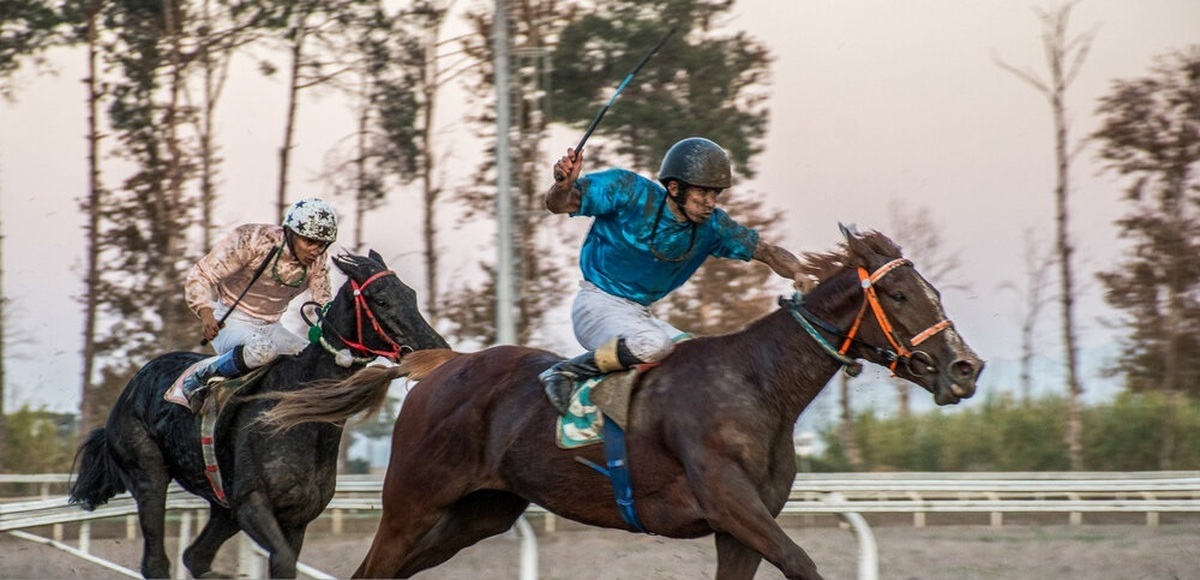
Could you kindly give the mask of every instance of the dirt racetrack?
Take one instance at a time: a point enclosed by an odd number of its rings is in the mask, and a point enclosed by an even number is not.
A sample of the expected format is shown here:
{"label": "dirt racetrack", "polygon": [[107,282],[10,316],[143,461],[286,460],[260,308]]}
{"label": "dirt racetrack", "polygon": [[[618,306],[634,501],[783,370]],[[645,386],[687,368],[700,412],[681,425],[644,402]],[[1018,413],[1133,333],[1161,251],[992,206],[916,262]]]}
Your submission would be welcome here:
{"label": "dirt racetrack", "polygon": [[[1200,522],[1166,522],[1155,528],[1128,522],[1070,526],[1060,523],[1014,523],[997,529],[981,525],[935,525],[918,529],[900,522],[871,522],[879,552],[880,578],[906,580],[1069,579],[1089,580],[1200,579]],[[712,539],[674,540],[560,523],[557,531],[546,534],[536,522],[539,555],[539,579],[548,580],[594,579],[599,580],[652,579],[674,580],[712,578],[716,567]],[[50,548],[5,535],[0,537],[0,578],[119,578],[118,574]],[[466,549],[444,565],[415,576],[421,580],[516,579],[521,538],[511,531]],[[790,526],[788,532],[807,550],[828,580],[856,578],[858,547],[854,534],[831,518],[820,518],[806,527]],[[353,535],[332,536],[325,526],[313,525],[300,560],[340,579],[350,576],[369,547],[371,530],[356,529]],[[91,552],[137,570],[140,556],[140,540],[93,538]],[[231,574],[237,570],[232,540],[219,555],[217,570]],[[772,566],[764,562],[755,578],[776,579],[784,577]],[[64,542],[75,543],[75,533],[68,529]],[[171,540],[167,553],[178,550]]]}

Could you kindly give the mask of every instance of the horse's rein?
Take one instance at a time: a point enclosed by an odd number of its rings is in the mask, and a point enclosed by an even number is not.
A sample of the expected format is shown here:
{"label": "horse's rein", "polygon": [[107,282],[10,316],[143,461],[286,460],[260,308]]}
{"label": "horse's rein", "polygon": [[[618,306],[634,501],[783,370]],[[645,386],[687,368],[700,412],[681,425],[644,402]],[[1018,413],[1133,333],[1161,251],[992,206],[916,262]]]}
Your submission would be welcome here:
{"label": "horse's rein", "polygon": [[[864,301],[838,352],[844,356],[855,339],[869,305],[885,336],[896,352],[888,368],[894,374],[900,359],[912,359],[915,353],[905,346],[897,334],[877,296],[874,285],[881,278],[898,267],[913,265],[908,259],[898,258],[883,265],[870,275],[864,267],[858,267],[858,273],[864,296]],[[945,319],[934,324],[913,336],[908,342],[914,348],[935,335],[953,326],[952,320]]]}
{"label": "horse's rein", "polygon": [[[365,280],[361,285],[352,279],[349,280],[353,293],[355,308],[355,314],[357,341],[352,341],[331,328],[330,332],[340,340],[345,346],[358,352],[384,357],[394,362],[398,362],[405,347],[399,344],[382,328],[373,312],[367,304],[364,292],[368,285],[385,276],[396,276],[395,271],[387,270],[376,273]],[[377,350],[366,345],[364,339],[364,317],[369,321],[373,330],[380,337],[390,346],[391,350]],[[319,308],[317,312],[318,323],[323,326],[324,318],[323,311]],[[367,363],[375,357],[368,358],[356,358],[353,362]],[[325,343],[323,336],[320,341],[328,349],[333,348]]]}

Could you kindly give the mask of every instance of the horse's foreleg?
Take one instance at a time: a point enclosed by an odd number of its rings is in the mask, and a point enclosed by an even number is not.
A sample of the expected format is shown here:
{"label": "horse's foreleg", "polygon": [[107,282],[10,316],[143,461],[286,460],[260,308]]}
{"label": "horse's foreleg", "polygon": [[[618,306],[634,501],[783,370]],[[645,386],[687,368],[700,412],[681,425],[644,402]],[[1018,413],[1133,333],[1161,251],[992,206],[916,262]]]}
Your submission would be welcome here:
{"label": "horse's foreleg", "polygon": [[421,571],[441,564],[462,550],[484,539],[508,531],[528,506],[529,502],[518,496],[504,492],[494,491],[479,491],[464,497],[444,512],[440,520],[410,551],[398,575],[404,579]]}
{"label": "horse's foreleg", "polygon": [[199,578],[211,571],[211,565],[220,547],[239,530],[237,523],[228,509],[217,507],[210,509],[210,516],[205,526],[195,540],[185,551],[183,555],[183,563],[191,573],[193,577]]}
{"label": "horse's foreleg", "polygon": [[241,528],[257,543],[269,553],[269,573],[272,578],[295,578],[297,573],[296,566],[298,555],[288,538],[282,530],[269,502],[261,493],[252,493],[239,504],[236,513],[237,521]]}
{"label": "horse's foreleg", "polygon": [[[822,578],[810,556],[781,529],[756,489],[742,471],[731,464],[724,469],[718,468],[700,481],[693,479],[693,490],[699,500],[709,524],[714,530],[725,533],[747,548],[759,554],[780,569],[785,576],[792,580],[818,580]],[[727,547],[737,562],[738,550]],[[718,568],[723,568],[719,558]],[[718,538],[718,549],[722,543]],[[742,578],[735,575],[730,578]]]}
{"label": "horse's foreleg", "polygon": [[[417,506],[393,508],[385,500],[380,521],[368,552],[351,578],[397,578],[410,550],[441,518],[442,512],[429,506]],[[384,497],[389,497],[385,486]]]}
{"label": "horse's foreleg", "polygon": [[718,566],[716,576],[717,580],[751,580],[760,564],[762,559],[761,555],[743,544],[731,535],[719,531],[715,536],[715,542]]}

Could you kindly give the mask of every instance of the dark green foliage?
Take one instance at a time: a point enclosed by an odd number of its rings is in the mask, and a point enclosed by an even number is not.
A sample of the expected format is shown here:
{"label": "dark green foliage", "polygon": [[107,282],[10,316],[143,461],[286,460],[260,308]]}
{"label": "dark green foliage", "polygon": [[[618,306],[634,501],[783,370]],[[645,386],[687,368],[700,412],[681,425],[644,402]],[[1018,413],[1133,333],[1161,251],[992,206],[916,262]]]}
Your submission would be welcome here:
{"label": "dark green foliage", "polygon": [[[678,30],[627,87],[586,144],[585,173],[617,164],[653,177],[666,150],[681,137],[706,136],[729,150],[737,179],[753,176],[752,159],[759,151],[766,120],[765,100],[768,56],[762,44],[743,33],[716,33],[712,23],[730,13],[733,1],[622,1],[580,5],[554,0],[545,0],[511,8],[514,91],[514,188],[516,195],[519,281],[518,343],[537,343],[542,320],[558,300],[569,299],[578,270],[562,263],[562,242],[544,233],[565,217],[546,213],[543,200],[552,161],[575,145],[585,129],[637,62],[675,25]],[[669,316],[685,329],[706,335],[735,329],[769,310],[771,299],[749,295],[738,288],[760,289],[771,272],[766,267],[713,259],[701,269],[694,282],[674,299]],[[493,314],[480,308],[481,303],[490,304],[494,282],[460,290],[446,309],[458,337],[490,342]],[[475,14],[476,36],[466,50],[483,63],[476,99],[490,103],[494,89],[490,83],[490,14]],[[744,192],[734,201],[732,192],[722,196],[736,220],[766,231],[780,219]],[[468,215],[490,214],[494,205],[494,165],[488,159],[480,172],[481,187],[460,196],[469,205]],[[547,123],[561,123],[579,130],[569,141],[548,146],[552,160],[542,161],[537,146],[545,139]],[[487,106],[480,108],[481,135],[490,137],[495,117]],[[726,300],[731,293],[738,293],[739,301]],[[570,243],[572,259],[579,241]]]}
{"label": "dark green foliage", "polygon": [[64,473],[69,472],[76,442],[77,421],[75,415],[55,413],[44,410],[34,410],[25,406],[15,412],[7,414],[4,424],[8,444],[6,457],[3,462],[12,473]]}
{"label": "dark green foliage", "polygon": [[1130,211],[1117,222],[1121,237],[1129,242],[1129,251],[1111,270],[1099,273],[1107,301],[1122,313],[1120,324],[1128,330],[1112,372],[1125,375],[1127,388],[1135,392],[1158,390],[1186,392],[1191,397],[1200,399],[1200,259],[1200,170],[1200,45],[1163,58],[1147,77],[1115,81],[1111,93],[1100,100],[1098,113],[1104,122],[1092,137],[1100,143],[1099,156],[1109,170],[1131,181],[1125,196]]}
{"label": "dark green foliage", "polygon": [[711,24],[726,15],[734,5],[732,1],[663,0],[639,1],[602,2],[596,11],[571,22],[561,33],[561,41],[552,53],[551,119],[583,129],[645,53],[673,26],[677,31],[629,84],[588,143],[593,168],[610,162],[612,151],[638,171],[656,172],[664,152],[678,139],[703,135],[727,149],[739,177],[753,177],[752,158],[762,150],[760,144],[768,116],[764,104],[770,57],[765,46],[745,33],[717,34]]}
{"label": "dark green foliage", "polygon": [[1141,395],[1129,394],[1121,396],[1110,406],[1095,408],[1085,416],[1085,460],[1089,466],[1102,464],[1104,470],[1130,470],[1197,469],[1200,463],[1200,405],[1193,399],[1175,399],[1160,392],[1149,392]]}
{"label": "dark green foliage", "polygon": [[[109,197],[100,211],[102,223],[99,239],[101,274],[100,287],[94,288],[102,314],[113,321],[97,342],[97,355],[114,356],[115,364],[121,365],[126,357],[144,360],[156,353],[193,346],[195,339],[182,322],[193,320],[183,301],[181,288],[183,276],[196,254],[187,250],[182,234],[191,222],[188,213],[197,200],[184,190],[184,184],[196,171],[193,143],[179,136],[195,112],[177,103],[169,94],[179,86],[179,76],[186,65],[182,56],[168,49],[181,32],[167,23],[161,2],[124,1],[107,4],[103,19],[114,35],[104,54],[106,59],[124,81],[111,86],[108,112],[120,155],[137,167]],[[184,7],[176,4],[172,22],[185,21]]]}
{"label": "dark green foliage", "polygon": [[[862,454],[864,471],[1061,471],[1070,469],[1065,441],[1066,425],[1066,401],[1052,397],[1025,403],[994,397],[952,411],[939,409],[906,417],[881,417],[869,410],[856,416],[856,440]],[[1084,465],[1088,471],[1191,470],[1200,469],[1200,403],[1182,397],[1175,400],[1161,394],[1151,393],[1143,395],[1125,394],[1111,402],[1084,409]],[[814,471],[852,471],[838,443],[834,426],[819,435],[828,444],[823,454],[811,462]],[[1171,452],[1164,458],[1163,449]]]}
{"label": "dark green foliage", "polygon": [[37,59],[44,50],[64,41],[62,25],[64,17],[52,3],[41,0],[4,0],[0,5],[0,96],[9,96],[12,90],[7,81],[22,65],[28,59]]}

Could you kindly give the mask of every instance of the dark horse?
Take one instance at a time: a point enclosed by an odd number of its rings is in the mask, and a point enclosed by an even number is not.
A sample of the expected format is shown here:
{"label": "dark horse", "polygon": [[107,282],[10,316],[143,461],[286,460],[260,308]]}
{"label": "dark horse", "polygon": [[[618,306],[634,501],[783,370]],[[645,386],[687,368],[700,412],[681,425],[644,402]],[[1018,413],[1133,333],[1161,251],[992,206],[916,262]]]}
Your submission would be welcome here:
{"label": "dark horse", "polygon": [[[208,500],[212,506],[207,524],[182,557],[185,565],[196,578],[208,572],[221,544],[241,529],[270,553],[270,576],[294,577],[306,528],[322,511],[334,495],[341,424],[311,423],[283,433],[270,433],[256,420],[273,402],[236,395],[220,414],[214,433],[216,456],[227,491],[227,506],[218,500],[206,477],[196,418],[187,408],[164,400],[164,393],[181,372],[205,355],[191,352],[174,352],[155,358],[137,372],[114,405],[105,427],[92,431],[77,453],[79,472],[70,490],[70,501],[91,510],[123,491],[129,490],[136,501],[144,543],[141,572],[145,577],[169,578],[170,564],[164,548],[164,512],[168,485],[173,478],[186,490]],[[388,269],[379,255],[372,251],[369,256],[334,256],[333,263],[349,277],[319,320],[326,345],[312,343],[298,355],[282,357],[255,383],[245,388],[246,394],[288,391],[304,396],[309,383],[352,385],[356,379],[387,373],[386,369],[362,366],[383,352],[396,359],[412,350],[447,347],[447,343],[427,323],[418,311],[415,292]]]}
{"label": "dark horse", "polygon": [[[941,406],[972,396],[983,363],[969,348],[945,316],[938,293],[886,237],[873,231],[862,236],[846,230],[845,251],[806,255],[806,270],[821,282],[808,295],[734,333],[682,342],[673,354],[646,373],[633,393],[626,434],[635,508],[645,531],[668,537],[687,539],[715,533],[719,579],[751,579],[763,557],[792,579],[821,578],[812,559],[786,535],[774,519],[787,502],[796,472],[792,432],[798,416],[842,365],[861,359],[890,367],[899,376],[927,389]],[[383,514],[371,547],[355,577],[407,577],[443,562],[465,547],[509,529],[532,501],[563,517],[596,526],[631,530],[619,514],[608,479],[576,460],[576,456],[604,465],[601,446],[562,451],[554,442],[555,409],[546,401],[537,375],[561,357],[531,348],[500,346],[469,355],[437,350],[416,353],[399,366],[413,379],[421,379],[407,397],[396,423],[382,499]],[[310,408],[293,410],[282,400],[269,417],[283,428],[313,419],[336,420],[350,408],[322,413]]]}

